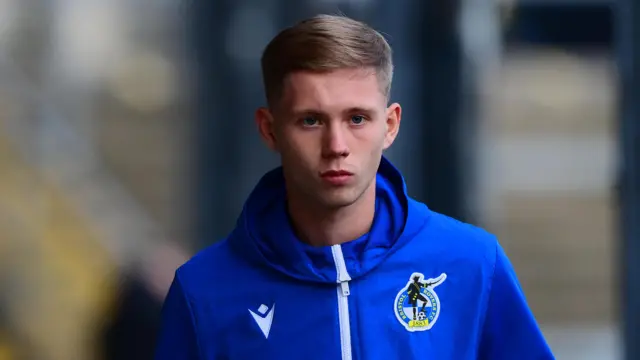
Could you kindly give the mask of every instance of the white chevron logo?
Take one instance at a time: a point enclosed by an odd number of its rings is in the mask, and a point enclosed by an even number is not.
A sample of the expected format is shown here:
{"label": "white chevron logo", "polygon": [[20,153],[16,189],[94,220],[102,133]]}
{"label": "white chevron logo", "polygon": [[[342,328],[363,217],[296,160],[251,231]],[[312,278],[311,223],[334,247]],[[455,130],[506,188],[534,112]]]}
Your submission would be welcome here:
{"label": "white chevron logo", "polygon": [[275,305],[274,303],[270,310],[264,303],[258,308],[258,314],[249,309],[250,313],[257,324],[267,340],[269,335],[273,319],[275,310]]}

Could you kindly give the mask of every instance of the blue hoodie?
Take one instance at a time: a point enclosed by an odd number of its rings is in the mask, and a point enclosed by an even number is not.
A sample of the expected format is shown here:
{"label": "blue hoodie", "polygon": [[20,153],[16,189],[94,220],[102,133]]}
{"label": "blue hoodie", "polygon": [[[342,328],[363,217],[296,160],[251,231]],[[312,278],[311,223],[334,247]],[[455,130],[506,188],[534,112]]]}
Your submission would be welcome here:
{"label": "blue hoodie", "polygon": [[505,360],[554,359],[528,306],[513,269],[495,237],[480,229],[429,210],[425,205],[409,198],[401,174],[383,157],[377,175],[377,193],[374,223],[368,234],[348,243],[327,247],[312,247],[298,240],[292,231],[286,211],[284,181],[281,169],[272,170],[262,178],[247,200],[236,227],[226,239],[202,251],[178,269],[163,308],[163,325],[158,342],[156,359],[418,359],[459,360],[470,359]]}

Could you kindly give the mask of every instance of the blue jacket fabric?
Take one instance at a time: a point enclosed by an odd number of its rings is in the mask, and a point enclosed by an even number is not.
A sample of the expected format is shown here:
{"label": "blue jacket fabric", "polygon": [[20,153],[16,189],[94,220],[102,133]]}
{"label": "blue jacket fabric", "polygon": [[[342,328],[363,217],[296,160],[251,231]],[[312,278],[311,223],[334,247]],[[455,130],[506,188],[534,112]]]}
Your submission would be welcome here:
{"label": "blue jacket fabric", "polygon": [[416,359],[461,360],[470,359],[503,360],[554,359],[528,306],[510,262],[494,236],[480,229],[429,210],[425,205],[409,198],[401,174],[383,157],[377,175],[376,215],[369,234],[348,243],[327,247],[313,247],[298,240],[290,226],[285,203],[284,179],[280,167],[266,174],[248,198],[235,228],[226,239],[203,250],[178,269],[163,308],[163,325],[158,341],[156,359]]}

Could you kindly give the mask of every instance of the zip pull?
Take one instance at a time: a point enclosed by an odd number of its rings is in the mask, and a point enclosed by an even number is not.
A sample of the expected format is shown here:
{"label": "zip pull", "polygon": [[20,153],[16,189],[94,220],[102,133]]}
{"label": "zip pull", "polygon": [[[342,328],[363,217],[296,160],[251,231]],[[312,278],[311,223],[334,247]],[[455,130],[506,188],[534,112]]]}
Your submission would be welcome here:
{"label": "zip pull", "polygon": [[350,291],[348,283],[351,279],[348,273],[342,251],[341,245],[333,245],[331,248],[334,259],[335,265],[336,265],[337,281],[340,287],[342,296],[348,296],[350,293]]}
{"label": "zip pull", "polygon": [[347,296],[350,295],[350,289],[347,281],[343,281],[345,282],[340,282],[340,285],[342,293],[343,296]]}

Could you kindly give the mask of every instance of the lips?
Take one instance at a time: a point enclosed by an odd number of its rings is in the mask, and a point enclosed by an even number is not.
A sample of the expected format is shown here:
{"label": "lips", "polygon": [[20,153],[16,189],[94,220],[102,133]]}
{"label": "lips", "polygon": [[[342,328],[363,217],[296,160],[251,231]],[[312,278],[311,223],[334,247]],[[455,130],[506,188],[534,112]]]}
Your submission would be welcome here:
{"label": "lips", "polygon": [[351,176],[354,174],[345,170],[330,170],[322,173],[321,174],[322,177],[332,177],[347,176]]}
{"label": "lips", "polygon": [[342,186],[347,184],[352,178],[354,173],[344,170],[329,170],[322,173],[321,174],[322,179],[326,182],[333,186]]}

